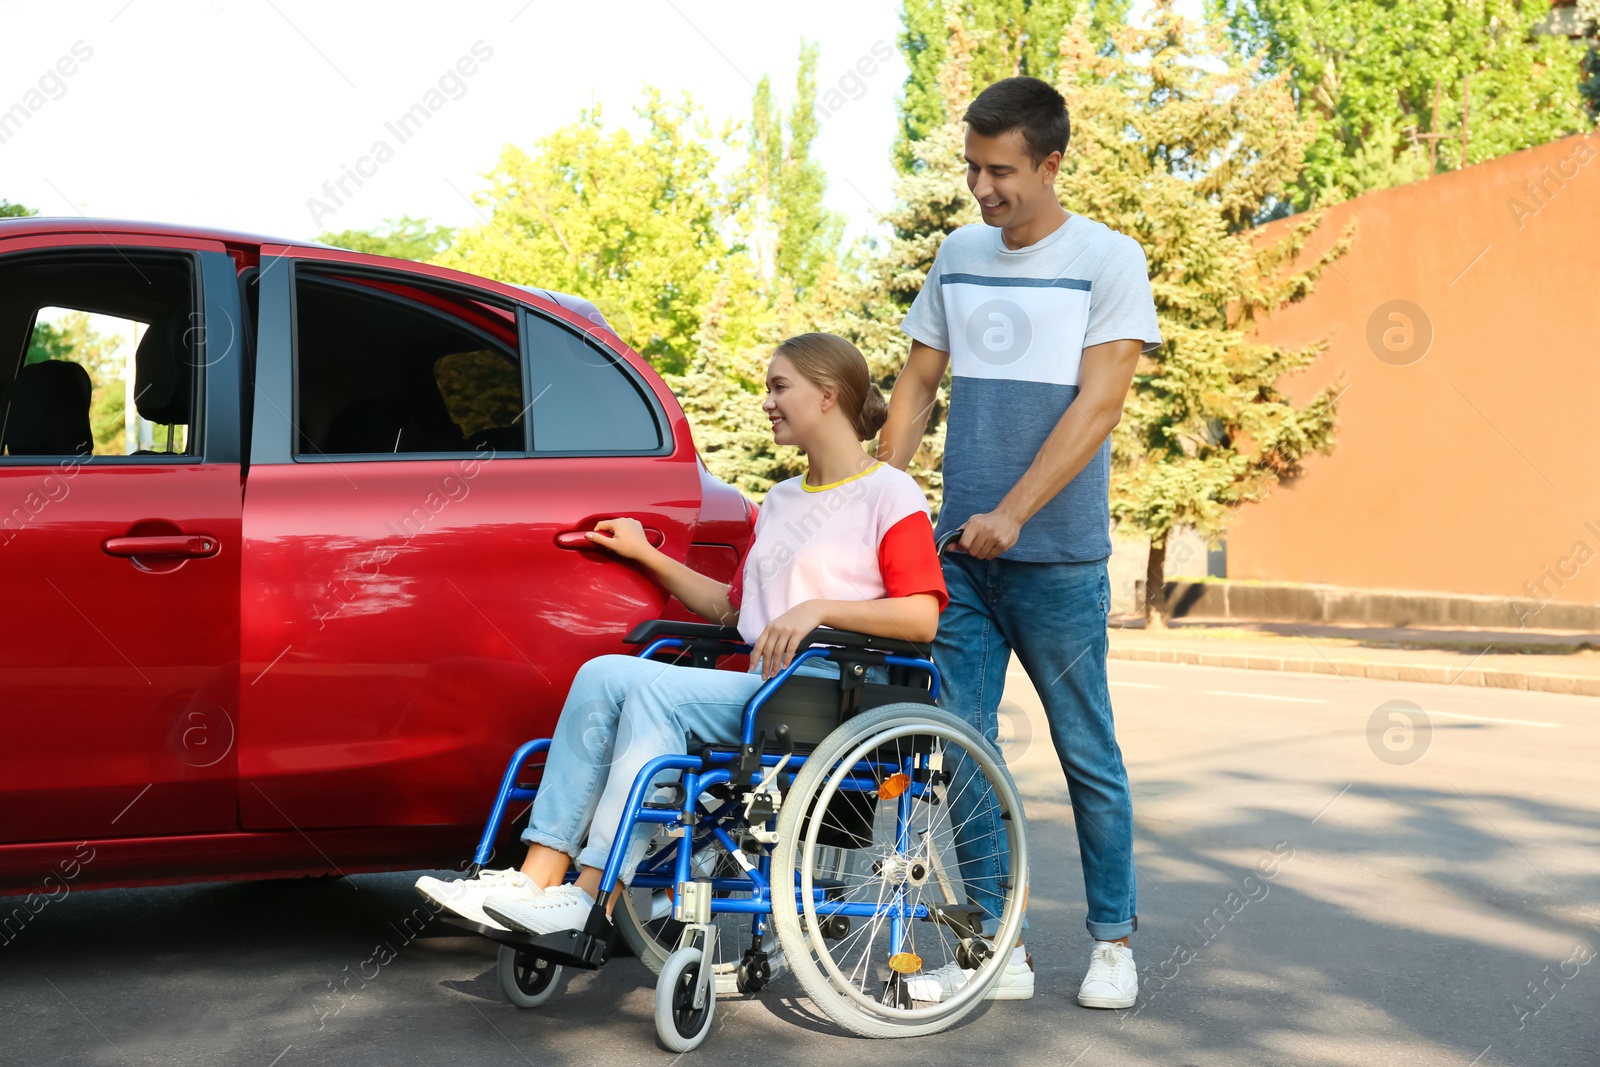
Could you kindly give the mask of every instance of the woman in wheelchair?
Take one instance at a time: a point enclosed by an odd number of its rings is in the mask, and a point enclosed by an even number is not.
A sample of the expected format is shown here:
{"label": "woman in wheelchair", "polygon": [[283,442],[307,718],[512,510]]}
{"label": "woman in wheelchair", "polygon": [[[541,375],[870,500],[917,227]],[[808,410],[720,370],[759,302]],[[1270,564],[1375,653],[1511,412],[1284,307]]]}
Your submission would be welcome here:
{"label": "woman in wheelchair", "polygon": [[[777,444],[798,446],[807,456],[807,472],[773,486],[760,511],[750,547],[731,586],[698,573],[650,546],[639,523],[630,519],[602,520],[588,536],[593,543],[647,569],[665,589],[702,618],[736,629],[752,647],[748,673],[676,665],[622,654],[598,657],[578,670],[557,725],[523,840],[531,846],[519,870],[484,870],[475,878],[448,882],[425,876],[416,885],[423,895],[460,916],[493,928],[543,935],[583,928],[594,907],[606,863],[636,776],[654,756],[688,752],[691,736],[697,744],[739,744],[744,706],[763,684],[790,664],[805,637],[820,626],[919,643],[932,642],[947,597],[923,491],[910,476],[869,456],[862,443],[875,437],[888,414],[860,351],[838,336],[812,333],[779,344],[768,367],[764,406]],[[627,847],[620,882],[630,882],[649,842],[651,826],[641,825]],[[803,662],[796,673],[838,677],[839,665],[825,659]],[[563,884],[574,859],[580,872],[575,882]]]}

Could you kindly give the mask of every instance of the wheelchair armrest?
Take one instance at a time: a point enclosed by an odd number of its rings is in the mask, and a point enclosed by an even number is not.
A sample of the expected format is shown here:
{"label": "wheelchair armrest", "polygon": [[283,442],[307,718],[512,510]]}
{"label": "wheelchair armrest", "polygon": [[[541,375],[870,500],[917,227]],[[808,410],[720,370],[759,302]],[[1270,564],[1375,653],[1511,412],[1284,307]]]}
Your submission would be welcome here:
{"label": "wheelchair armrest", "polygon": [[625,644],[644,645],[662,637],[675,637],[743,644],[744,640],[736,628],[720,626],[713,624],[656,619],[640,623],[625,635],[623,640]]}
{"label": "wheelchair armrest", "polygon": [[806,636],[797,647],[799,651],[815,645],[836,646],[847,648],[894,654],[924,659],[931,656],[931,644],[921,644],[904,640],[872,636],[857,632],[833,629],[828,627],[818,627]]}

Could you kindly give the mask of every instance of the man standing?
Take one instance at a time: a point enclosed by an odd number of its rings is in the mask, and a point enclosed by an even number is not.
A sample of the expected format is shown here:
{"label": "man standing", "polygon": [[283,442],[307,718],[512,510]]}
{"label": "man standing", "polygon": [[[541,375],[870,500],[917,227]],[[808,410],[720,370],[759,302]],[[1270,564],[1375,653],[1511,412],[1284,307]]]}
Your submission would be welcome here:
{"label": "man standing", "polygon": [[[983,90],[966,112],[967,184],[982,210],[983,224],[963,227],[948,236],[902,327],[912,340],[908,362],[895,384],[878,454],[904,469],[918,446],[945,369],[953,369],[944,463],[944,496],[937,533],[962,529],[960,548],[943,563],[951,603],[942,615],[934,654],[945,683],[940,701],[994,740],[998,732],[998,707],[1013,650],[1041,696],[1074,809],[1094,949],[1077,1001],[1086,1007],[1127,1008],[1137,1001],[1137,977],[1128,941],[1137,924],[1131,800],[1106,682],[1109,532],[1109,433],[1118,420],[1138,359],[1161,341],[1143,250],[1133,239],[1061,208],[1053,187],[1071,130],[1064,98],[1043,80],[1013,76]],[[997,931],[1008,852],[995,846],[1004,830],[991,797],[966,789],[959,769],[950,790],[958,862],[971,901],[986,912],[985,933]],[[1025,1000],[1033,992],[1032,960],[1019,945],[992,997]],[[936,999],[957,989],[967,976],[953,965],[917,978],[916,996]]]}

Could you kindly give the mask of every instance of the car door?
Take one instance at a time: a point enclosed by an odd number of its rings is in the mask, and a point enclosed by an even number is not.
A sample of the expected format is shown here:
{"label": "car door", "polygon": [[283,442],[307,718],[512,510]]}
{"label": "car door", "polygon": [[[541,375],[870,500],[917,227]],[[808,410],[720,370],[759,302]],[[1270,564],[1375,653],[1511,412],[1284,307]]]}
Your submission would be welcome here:
{"label": "car door", "polygon": [[255,422],[244,527],[240,810],[246,829],[478,825],[509,751],[526,738],[548,734],[578,665],[595,655],[622,650],[618,640],[632,623],[660,612],[665,595],[643,572],[583,543],[577,534],[605,516],[636,516],[677,559],[686,554],[701,495],[697,463],[680,411],[635,355],[550,303],[436,268],[394,269],[391,261],[332,252],[263,249]]}
{"label": "car door", "polygon": [[[0,567],[5,606],[0,627],[0,712],[6,737],[0,749],[0,843],[74,841],[234,830],[240,534],[238,290],[233,262],[221,244],[200,240],[65,232],[0,240]],[[131,333],[117,343],[116,323]]]}

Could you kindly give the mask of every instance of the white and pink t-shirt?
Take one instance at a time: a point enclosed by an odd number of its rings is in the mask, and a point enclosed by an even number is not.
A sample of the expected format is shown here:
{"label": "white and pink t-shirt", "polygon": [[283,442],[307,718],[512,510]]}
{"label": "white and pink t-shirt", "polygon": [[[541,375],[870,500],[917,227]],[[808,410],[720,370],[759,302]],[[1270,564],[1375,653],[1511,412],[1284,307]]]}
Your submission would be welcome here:
{"label": "white and pink t-shirt", "polygon": [[747,642],[754,642],[769,622],[806,600],[868,600],[926,594],[937,597],[941,612],[948,601],[923,490],[907,473],[882,463],[846,479],[819,487],[805,486],[803,475],[781,482],[770,489],[760,510],[750,547],[730,589],[730,602],[739,612],[738,631]]}

